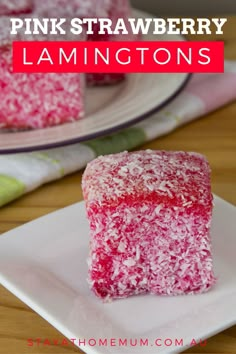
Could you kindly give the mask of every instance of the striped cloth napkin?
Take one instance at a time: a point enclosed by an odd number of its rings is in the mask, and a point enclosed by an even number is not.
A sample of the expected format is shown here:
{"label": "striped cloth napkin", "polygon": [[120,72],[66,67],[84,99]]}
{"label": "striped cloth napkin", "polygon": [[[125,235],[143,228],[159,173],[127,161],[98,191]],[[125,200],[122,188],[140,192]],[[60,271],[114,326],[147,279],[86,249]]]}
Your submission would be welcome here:
{"label": "striped cloth napkin", "polygon": [[86,142],[65,147],[37,152],[8,155],[0,155],[0,207],[48,182],[61,178],[66,175],[81,169],[85,167],[87,163],[99,155],[114,153],[126,150],[131,150],[144,143],[166,134],[172,131],[178,127],[204,115],[236,99],[236,62],[232,61],[225,61],[225,74],[198,74],[194,75],[185,89],[176,99],[158,113],[132,127],[112,135]]}

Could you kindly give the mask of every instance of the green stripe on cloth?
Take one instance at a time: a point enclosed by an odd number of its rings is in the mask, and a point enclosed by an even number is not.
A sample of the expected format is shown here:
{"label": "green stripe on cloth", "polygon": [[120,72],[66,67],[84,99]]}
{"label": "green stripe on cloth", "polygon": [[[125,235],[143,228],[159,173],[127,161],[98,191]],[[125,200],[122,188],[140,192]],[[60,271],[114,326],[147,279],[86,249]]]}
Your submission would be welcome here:
{"label": "green stripe on cloth", "polygon": [[118,153],[125,150],[130,150],[146,142],[146,137],[145,133],[142,129],[138,128],[128,128],[128,129],[112,135],[81,143],[91,148],[96,154],[98,156],[102,155]]}
{"label": "green stripe on cloth", "polygon": [[53,165],[57,166],[62,177],[65,175],[65,171],[63,167],[61,166],[60,161],[52,158],[47,154],[45,152],[41,153],[43,152],[36,152],[38,153],[33,153],[35,157],[50,163]]}
{"label": "green stripe on cloth", "polygon": [[14,178],[8,176],[2,175],[0,175],[0,206],[2,206],[7,203],[8,203],[24,194],[25,188],[24,184],[18,180]]}

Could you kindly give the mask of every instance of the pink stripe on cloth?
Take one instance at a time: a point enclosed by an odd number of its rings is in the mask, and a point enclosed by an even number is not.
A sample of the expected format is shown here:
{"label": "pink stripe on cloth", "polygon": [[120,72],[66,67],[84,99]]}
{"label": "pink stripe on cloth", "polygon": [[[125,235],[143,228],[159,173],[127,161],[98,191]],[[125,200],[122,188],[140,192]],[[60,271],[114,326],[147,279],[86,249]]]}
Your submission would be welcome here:
{"label": "pink stripe on cloth", "polygon": [[216,109],[221,106],[223,106],[232,101],[235,100],[236,94],[236,72],[226,72],[223,74],[204,74],[194,75],[186,88],[186,92],[198,97],[203,103],[205,108],[204,110],[206,114],[207,113]]}

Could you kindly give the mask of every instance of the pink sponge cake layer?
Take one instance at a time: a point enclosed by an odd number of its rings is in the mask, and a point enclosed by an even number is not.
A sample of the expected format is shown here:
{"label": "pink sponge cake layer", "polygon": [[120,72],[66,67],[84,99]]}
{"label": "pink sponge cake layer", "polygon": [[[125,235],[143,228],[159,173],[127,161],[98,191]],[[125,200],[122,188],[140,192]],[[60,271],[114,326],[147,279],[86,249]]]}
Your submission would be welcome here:
{"label": "pink sponge cake layer", "polygon": [[42,74],[40,73],[36,74],[12,73],[12,59],[11,46],[2,46],[0,49],[0,98],[1,105],[0,116],[0,128],[16,129],[29,128],[43,128],[69,122],[75,121],[83,117],[84,113],[83,101],[84,81],[82,76],[78,74],[60,74],[50,73]]}
{"label": "pink sponge cake layer", "polygon": [[156,151],[143,151],[130,153],[126,152],[114,155],[102,156],[89,163],[83,176],[82,185],[91,232],[89,265],[89,283],[91,288],[98,297],[107,299],[124,298],[133,295],[148,293],[163,295],[173,295],[201,293],[209,290],[215,282],[213,271],[210,231],[213,204],[210,183],[210,169],[205,157],[197,153]]}

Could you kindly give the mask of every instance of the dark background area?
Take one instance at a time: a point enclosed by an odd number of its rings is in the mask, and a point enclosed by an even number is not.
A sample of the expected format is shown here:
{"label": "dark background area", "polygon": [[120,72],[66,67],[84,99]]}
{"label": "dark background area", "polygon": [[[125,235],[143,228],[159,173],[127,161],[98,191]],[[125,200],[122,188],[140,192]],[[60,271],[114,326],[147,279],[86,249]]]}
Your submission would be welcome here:
{"label": "dark background area", "polygon": [[183,16],[209,16],[221,14],[221,15],[226,14],[224,15],[236,14],[236,0],[131,0],[133,7],[141,9],[149,12],[156,15],[163,16],[176,16],[174,15]]}

